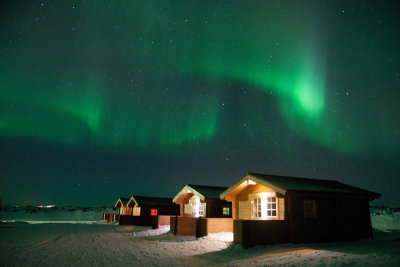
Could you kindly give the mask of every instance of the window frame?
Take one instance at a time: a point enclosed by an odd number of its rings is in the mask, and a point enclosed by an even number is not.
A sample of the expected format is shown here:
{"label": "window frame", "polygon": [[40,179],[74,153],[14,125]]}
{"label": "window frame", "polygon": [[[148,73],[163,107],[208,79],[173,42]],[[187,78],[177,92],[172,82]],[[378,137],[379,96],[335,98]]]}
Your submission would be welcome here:
{"label": "window frame", "polygon": [[315,199],[304,199],[303,202],[303,217],[306,218],[317,218],[317,208]]}
{"label": "window frame", "polygon": [[150,211],[150,215],[153,216],[157,216],[158,214],[158,209],[151,209]]}
{"label": "window frame", "polygon": [[251,205],[252,209],[251,213],[251,217],[254,219],[277,219],[278,217],[278,198],[274,195],[265,196],[261,195],[262,193],[260,194],[254,195],[252,198]]}
{"label": "window frame", "polygon": [[230,214],[230,207],[223,207],[222,210],[222,215],[225,216],[229,216]]}
{"label": "window frame", "polygon": [[261,219],[262,217],[262,198],[259,196],[257,196],[253,198],[252,203],[252,218]]}

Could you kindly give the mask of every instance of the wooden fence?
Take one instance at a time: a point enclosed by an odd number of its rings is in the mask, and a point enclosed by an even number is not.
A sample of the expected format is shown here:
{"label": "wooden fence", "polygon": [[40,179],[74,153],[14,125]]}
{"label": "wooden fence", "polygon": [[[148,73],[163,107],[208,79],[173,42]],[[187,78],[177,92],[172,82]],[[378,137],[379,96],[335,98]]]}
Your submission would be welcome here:
{"label": "wooden fence", "polygon": [[233,219],[229,218],[205,218],[183,217],[171,217],[170,221],[171,231],[174,235],[191,236],[200,237],[208,235],[210,233],[229,232],[233,232]]}
{"label": "wooden fence", "polygon": [[234,234],[234,243],[240,244],[246,248],[257,245],[264,245],[281,243],[290,242],[289,223],[285,220],[234,220],[233,226]]}

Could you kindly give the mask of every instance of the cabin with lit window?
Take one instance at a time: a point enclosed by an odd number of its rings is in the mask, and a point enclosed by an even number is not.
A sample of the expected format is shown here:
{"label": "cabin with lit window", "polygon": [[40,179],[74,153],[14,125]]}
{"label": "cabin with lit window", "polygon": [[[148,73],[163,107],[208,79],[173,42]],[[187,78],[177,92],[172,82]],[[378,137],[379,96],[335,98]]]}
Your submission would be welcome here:
{"label": "cabin with lit window", "polygon": [[227,232],[233,232],[232,213],[232,203],[228,201],[219,199],[219,195],[227,189],[226,187],[209,186],[188,184],[173,198],[173,202],[180,205],[180,217],[171,218],[171,231],[177,235],[193,235],[198,237],[207,235],[208,233]]}
{"label": "cabin with lit window", "polygon": [[227,201],[219,199],[219,195],[227,189],[227,187],[206,186],[200,185],[194,185],[188,184],[173,198],[173,202],[180,205],[180,216],[187,217],[221,218],[231,218],[231,203]]}
{"label": "cabin with lit window", "polygon": [[127,205],[128,201],[129,203],[129,198],[126,198],[120,197],[114,206],[118,210],[117,214],[113,213],[103,213],[103,221],[110,223],[119,222],[119,220],[120,216],[130,212],[129,208]]}
{"label": "cabin with lit window", "polygon": [[123,197],[119,198],[115,205],[116,208],[118,208],[118,214],[121,215],[129,214],[130,212],[130,208],[128,207],[128,203],[130,199],[131,198],[121,198]]}
{"label": "cabin with lit window", "polygon": [[171,198],[170,198],[140,196],[133,196],[130,198],[119,198],[115,206],[118,210],[118,214],[111,214],[103,213],[103,221],[111,223],[117,222],[121,225],[143,225],[152,226],[156,228],[160,225],[169,225],[171,216],[176,216],[180,214],[179,205],[173,203]]}
{"label": "cabin with lit window", "polygon": [[234,242],[247,247],[258,245],[291,242],[295,243],[304,242],[339,241],[372,237],[372,231],[369,208],[369,201],[379,197],[379,194],[335,181],[288,177],[253,173],[249,173],[220,195],[221,199],[232,201],[232,207]]}
{"label": "cabin with lit window", "polygon": [[120,214],[119,223],[121,225],[149,225],[155,228],[159,225],[169,225],[171,216],[177,216],[180,212],[179,205],[173,203],[171,198],[154,197],[142,196],[133,196],[126,202],[125,214]]}

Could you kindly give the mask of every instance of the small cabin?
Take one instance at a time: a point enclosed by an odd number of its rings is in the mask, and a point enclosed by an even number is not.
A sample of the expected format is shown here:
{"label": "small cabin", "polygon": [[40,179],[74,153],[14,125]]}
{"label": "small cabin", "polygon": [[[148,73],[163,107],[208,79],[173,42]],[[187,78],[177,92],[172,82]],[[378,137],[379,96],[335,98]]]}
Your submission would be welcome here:
{"label": "small cabin", "polygon": [[120,197],[117,201],[114,207],[118,209],[118,210],[117,214],[111,213],[103,213],[103,221],[110,223],[120,222],[119,221],[121,215],[130,214],[131,212],[130,208],[127,205],[130,199],[131,198],[126,198]]}
{"label": "small cabin", "polygon": [[176,216],[180,214],[179,205],[173,203],[171,198],[154,197],[142,196],[132,196],[126,203],[125,213],[120,215],[119,223],[122,225],[130,224],[133,225],[169,225],[170,220],[170,216]]}
{"label": "small cabin", "polygon": [[120,197],[117,202],[116,201],[115,207],[118,208],[118,214],[121,215],[130,214],[131,212],[130,208],[128,207],[128,203],[130,199],[131,198],[124,198]]}
{"label": "small cabin", "polygon": [[290,242],[296,243],[301,242],[309,242],[332,241],[351,240],[372,237],[372,231],[369,208],[370,201],[380,196],[379,194],[335,181],[278,176],[253,173],[249,173],[221,194],[220,198],[232,202],[232,214],[234,221],[234,242],[247,247],[257,245]]}
{"label": "small cabin", "polygon": [[188,184],[173,198],[173,202],[180,205],[180,216],[187,217],[220,218],[231,218],[232,216],[231,210],[232,204],[225,200],[221,200],[218,196],[228,188],[224,187],[207,186],[199,185],[194,185]]}
{"label": "small cabin", "polygon": [[180,217],[171,217],[171,232],[176,235],[186,235],[199,237],[208,235],[209,233],[228,232],[233,232],[232,210],[232,206],[231,202],[219,199],[219,195],[227,189],[226,187],[221,187],[197,185],[188,184],[173,198],[173,202],[180,205]]}

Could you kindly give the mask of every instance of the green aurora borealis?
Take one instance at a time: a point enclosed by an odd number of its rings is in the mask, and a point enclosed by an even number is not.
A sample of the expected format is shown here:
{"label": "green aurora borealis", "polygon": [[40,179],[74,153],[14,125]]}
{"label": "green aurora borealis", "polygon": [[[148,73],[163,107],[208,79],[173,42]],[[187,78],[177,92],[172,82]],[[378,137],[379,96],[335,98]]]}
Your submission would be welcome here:
{"label": "green aurora borealis", "polygon": [[[400,72],[398,31],[400,8],[397,2],[317,1],[264,2],[232,1],[76,1],[29,1],[25,3],[4,0],[0,9],[0,141],[4,146],[1,185],[16,188],[25,180],[54,184],[58,178],[66,188],[64,194],[69,195],[80,180],[97,181],[100,192],[107,192],[112,200],[118,193],[118,183],[127,184],[140,192],[149,193],[140,178],[127,175],[135,173],[142,177],[161,162],[168,162],[168,167],[161,168],[160,172],[150,171],[153,183],[161,179],[171,186],[160,194],[172,194],[178,185],[188,183],[212,183],[216,178],[223,185],[227,185],[248,171],[272,172],[284,175],[336,179],[373,190],[384,177],[372,178],[378,176],[380,163],[388,164],[388,185],[399,178],[397,163],[400,158]],[[45,150],[43,157],[51,165],[43,172],[32,159],[33,172],[21,169],[22,161],[34,157],[36,149]],[[77,177],[69,179],[68,160],[75,161],[81,153],[89,155],[78,168],[80,173],[70,172]],[[94,166],[100,153],[108,165],[103,174]],[[114,188],[110,189],[101,176],[114,178]],[[122,168],[111,165],[123,158],[127,161]],[[372,172],[362,166],[380,162]],[[20,158],[18,150],[26,146],[28,151]],[[392,194],[389,189],[378,188],[379,193]],[[62,201],[48,193],[48,201]],[[13,199],[3,188],[0,193]],[[74,191],[78,200],[83,198],[78,191]],[[209,161],[216,165],[207,170]],[[55,158],[62,158],[61,163],[54,163]],[[343,162],[354,162],[349,166],[343,166]],[[182,176],[194,177],[187,181]],[[14,183],[17,172],[19,182]],[[363,181],[368,172],[368,182]],[[235,159],[230,165],[225,162]]]}

